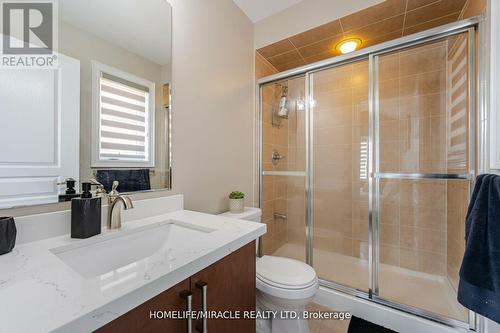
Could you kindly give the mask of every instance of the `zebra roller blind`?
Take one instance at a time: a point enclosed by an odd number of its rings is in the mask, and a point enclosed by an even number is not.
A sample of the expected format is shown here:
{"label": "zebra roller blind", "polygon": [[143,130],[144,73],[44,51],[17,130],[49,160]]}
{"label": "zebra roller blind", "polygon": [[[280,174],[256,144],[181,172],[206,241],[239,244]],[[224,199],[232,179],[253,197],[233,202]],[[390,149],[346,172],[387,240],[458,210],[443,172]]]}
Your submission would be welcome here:
{"label": "zebra roller blind", "polygon": [[118,167],[121,162],[129,162],[150,163],[150,152],[151,139],[150,127],[151,116],[150,97],[150,88],[104,72],[100,72],[99,83],[99,132],[98,157],[100,161],[115,161]]}

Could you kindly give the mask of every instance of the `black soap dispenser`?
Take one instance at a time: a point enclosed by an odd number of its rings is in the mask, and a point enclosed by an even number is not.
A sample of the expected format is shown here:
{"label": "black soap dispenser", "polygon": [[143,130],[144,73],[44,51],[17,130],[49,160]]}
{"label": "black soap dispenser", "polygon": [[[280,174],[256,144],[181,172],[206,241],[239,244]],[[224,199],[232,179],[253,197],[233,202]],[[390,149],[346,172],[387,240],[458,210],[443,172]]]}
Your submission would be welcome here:
{"label": "black soap dispenser", "polygon": [[82,193],[80,198],[73,198],[71,201],[71,237],[81,239],[88,238],[101,233],[101,198],[97,197],[93,198],[91,192],[91,183],[85,182],[82,185]]}
{"label": "black soap dispenser", "polygon": [[66,185],[66,189],[65,194],[60,194],[58,197],[58,201],[61,202],[71,201],[71,199],[79,197],[80,195],[76,193],[75,186],[76,181],[72,178],[67,178],[64,182],[60,183],[57,184],[60,185]]}

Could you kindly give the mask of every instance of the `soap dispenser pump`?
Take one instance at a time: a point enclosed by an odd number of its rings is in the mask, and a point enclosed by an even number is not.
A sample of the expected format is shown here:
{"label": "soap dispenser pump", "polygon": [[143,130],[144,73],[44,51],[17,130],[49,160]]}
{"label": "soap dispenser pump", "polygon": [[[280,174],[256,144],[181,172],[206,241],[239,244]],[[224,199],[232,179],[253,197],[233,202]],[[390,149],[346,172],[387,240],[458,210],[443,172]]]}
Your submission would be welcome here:
{"label": "soap dispenser pump", "polygon": [[82,193],[80,198],[73,198],[71,201],[71,237],[81,239],[88,238],[101,233],[101,197],[92,197],[91,188],[92,184],[88,182],[84,182],[82,185]]}
{"label": "soap dispenser pump", "polygon": [[59,185],[66,185],[66,187],[65,194],[60,194],[58,197],[58,201],[61,202],[71,201],[71,199],[81,196],[76,192],[75,188],[76,180],[72,178],[67,178],[64,182],[58,183],[56,184]]}

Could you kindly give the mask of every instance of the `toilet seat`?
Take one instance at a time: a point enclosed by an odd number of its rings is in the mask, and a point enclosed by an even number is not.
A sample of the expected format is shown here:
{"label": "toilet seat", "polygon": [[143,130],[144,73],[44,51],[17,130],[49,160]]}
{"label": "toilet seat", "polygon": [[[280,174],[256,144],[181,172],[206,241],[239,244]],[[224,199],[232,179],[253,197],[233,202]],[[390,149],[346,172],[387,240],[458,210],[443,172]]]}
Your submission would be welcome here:
{"label": "toilet seat", "polygon": [[264,256],[257,261],[257,277],[256,281],[257,289],[273,296],[288,299],[301,299],[311,297],[315,294],[318,288],[318,280],[314,269],[305,263],[292,259],[280,257],[268,256]]}

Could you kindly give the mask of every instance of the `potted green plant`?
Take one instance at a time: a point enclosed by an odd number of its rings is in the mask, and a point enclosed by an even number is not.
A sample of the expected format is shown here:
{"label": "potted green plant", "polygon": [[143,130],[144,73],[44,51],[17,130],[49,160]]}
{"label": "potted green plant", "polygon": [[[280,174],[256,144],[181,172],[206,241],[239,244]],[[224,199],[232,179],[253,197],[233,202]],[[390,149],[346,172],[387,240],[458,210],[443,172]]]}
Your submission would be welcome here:
{"label": "potted green plant", "polygon": [[234,191],[229,194],[229,200],[230,212],[235,214],[244,212],[244,200],[245,194],[242,192],[238,191]]}

